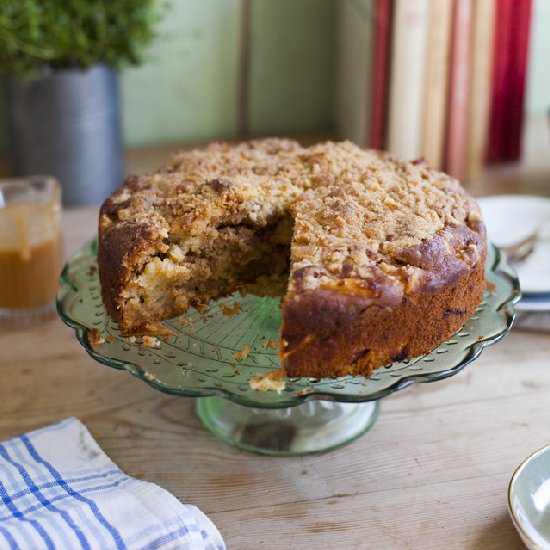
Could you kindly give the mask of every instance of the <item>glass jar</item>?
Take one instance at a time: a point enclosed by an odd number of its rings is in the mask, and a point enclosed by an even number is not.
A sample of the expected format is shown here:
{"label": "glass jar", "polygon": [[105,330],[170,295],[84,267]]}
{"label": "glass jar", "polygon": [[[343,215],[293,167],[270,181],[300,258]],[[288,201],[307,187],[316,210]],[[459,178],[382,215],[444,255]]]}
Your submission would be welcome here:
{"label": "glass jar", "polygon": [[53,178],[45,176],[33,176],[26,178],[0,180],[0,321],[3,326],[26,324],[48,317],[54,310],[54,302],[62,260],[61,215],[60,199],[61,195],[59,183]]}

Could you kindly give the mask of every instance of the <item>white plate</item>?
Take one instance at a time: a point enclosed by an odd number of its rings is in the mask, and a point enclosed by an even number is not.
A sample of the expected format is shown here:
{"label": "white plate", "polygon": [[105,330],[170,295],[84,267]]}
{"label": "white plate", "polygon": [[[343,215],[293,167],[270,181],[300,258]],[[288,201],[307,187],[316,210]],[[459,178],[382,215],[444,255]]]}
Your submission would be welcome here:
{"label": "white plate", "polygon": [[523,296],[521,300],[514,306],[517,311],[550,311],[550,295],[544,295],[536,298],[528,295],[527,296]]}
{"label": "white plate", "polygon": [[[498,246],[506,246],[517,242],[529,236],[545,221],[550,221],[550,199],[538,197],[515,195],[507,195],[478,199],[488,231],[488,238]],[[531,255],[523,262],[515,266],[520,280],[522,293],[528,298],[530,294],[537,294],[547,293],[544,308],[541,300],[538,304],[524,304],[526,308],[535,309],[550,309],[550,238],[544,238],[537,243]],[[545,229],[545,237],[548,237],[549,231]],[[541,299],[541,295],[536,298]]]}
{"label": "white plate", "polygon": [[508,507],[513,523],[526,546],[531,550],[550,550],[550,446],[546,446],[528,457],[518,466],[513,475],[508,488]]}

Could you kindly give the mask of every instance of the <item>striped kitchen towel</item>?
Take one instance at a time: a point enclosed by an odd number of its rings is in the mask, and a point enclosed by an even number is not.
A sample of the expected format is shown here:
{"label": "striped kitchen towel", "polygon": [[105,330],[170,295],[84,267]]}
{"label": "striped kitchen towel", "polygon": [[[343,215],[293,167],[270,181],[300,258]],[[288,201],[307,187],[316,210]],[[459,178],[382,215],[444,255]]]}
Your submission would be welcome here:
{"label": "striped kitchen towel", "polygon": [[216,550],[225,548],[224,542],[214,524],[195,506],[183,504],[165,490],[156,485],[127,476],[105,454],[82,423],[73,417],[51,426],[19,436],[0,444],[0,549],[36,550],[67,549],[141,549]]}

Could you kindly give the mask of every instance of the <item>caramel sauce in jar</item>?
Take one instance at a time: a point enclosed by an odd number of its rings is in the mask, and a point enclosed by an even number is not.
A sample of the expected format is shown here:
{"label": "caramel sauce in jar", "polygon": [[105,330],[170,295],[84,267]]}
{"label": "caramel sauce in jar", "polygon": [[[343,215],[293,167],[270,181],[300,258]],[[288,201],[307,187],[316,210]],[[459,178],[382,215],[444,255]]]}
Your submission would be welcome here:
{"label": "caramel sauce in jar", "polygon": [[59,209],[49,204],[16,203],[4,205],[0,210],[0,309],[19,310],[35,308],[52,303],[55,297],[62,260],[62,244],[59,214]]}

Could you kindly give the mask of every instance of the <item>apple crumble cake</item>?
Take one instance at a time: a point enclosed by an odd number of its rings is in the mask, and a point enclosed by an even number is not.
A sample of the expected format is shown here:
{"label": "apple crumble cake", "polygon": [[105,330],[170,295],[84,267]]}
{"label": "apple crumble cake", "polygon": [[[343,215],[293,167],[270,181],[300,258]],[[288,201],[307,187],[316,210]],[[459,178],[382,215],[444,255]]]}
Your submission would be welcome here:
{"label": "apple crumble cake", "polygon": [[289,273],[288,286],[283,300],[280,352],[287,375],[319,377],[369,373],[379,366],[428,352],[451,336],[473,314],[484,292],[485,231],[478,206],[452,177],[434,170],[421,161],[403,162],[380,152],[364,150],[348,142],[328,142],[306,147],[287,139],[265,139],[234,144],[214,143],[205,148],[177,153],[153,175],[128,177],[122,186],[103,204],[100,210],[98,260],[104,306],[125,335],[149,333],[153,322],[168,319],[239,289],[261,277]]}

